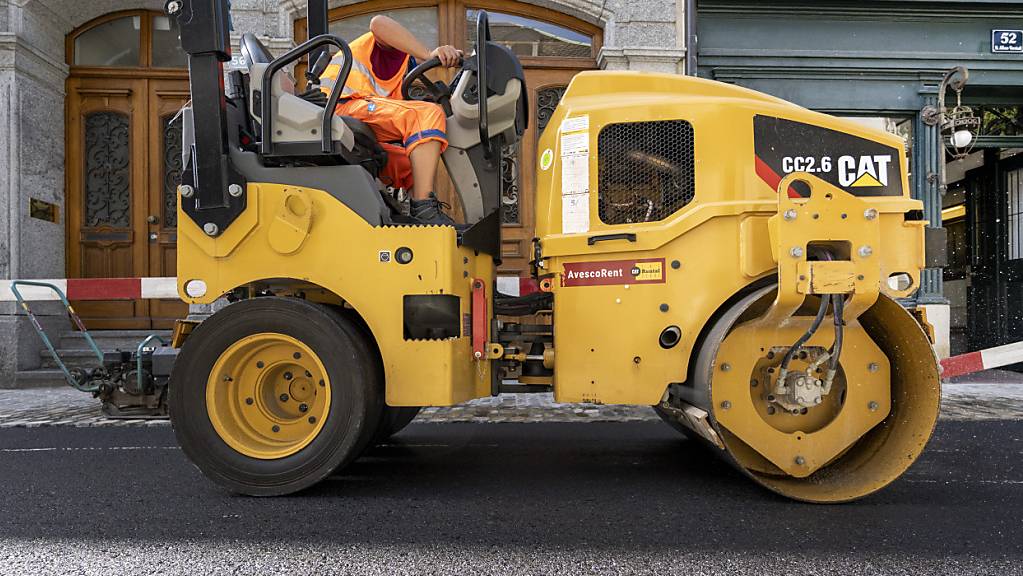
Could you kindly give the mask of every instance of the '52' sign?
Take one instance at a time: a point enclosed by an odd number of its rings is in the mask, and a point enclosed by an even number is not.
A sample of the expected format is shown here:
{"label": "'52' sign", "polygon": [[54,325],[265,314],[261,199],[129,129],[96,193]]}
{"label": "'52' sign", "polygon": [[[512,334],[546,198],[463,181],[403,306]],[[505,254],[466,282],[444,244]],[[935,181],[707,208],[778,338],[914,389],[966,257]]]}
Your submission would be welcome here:
{"label": "'52' sign", "polygon": [[1023,53],[1023,30],[992,30],[992,53]]}

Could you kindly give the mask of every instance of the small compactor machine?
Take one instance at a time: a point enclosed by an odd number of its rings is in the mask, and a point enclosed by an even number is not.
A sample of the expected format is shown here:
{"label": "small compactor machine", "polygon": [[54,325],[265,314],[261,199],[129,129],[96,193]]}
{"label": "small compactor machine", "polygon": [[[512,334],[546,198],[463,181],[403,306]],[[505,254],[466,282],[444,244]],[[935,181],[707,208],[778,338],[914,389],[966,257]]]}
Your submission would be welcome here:
{"label": "small compactor machine", "polygon": [[[557,402],[651,405],[668,424],[711,449],[759,484],[793,499],[826,503],[852,500],[874,492],[899,477],[922,452],[938,417],[940,377],[924,316],[905,307],[926,264],[922,203],[909,196],[905,150],[899,138],[732,85],[681,76],[604,71],[576,75],[538,142],[532,276],[536,291],[503,295],[494,272],[501,258],[501,148],[517,143],[526,126],[529,108],[521,65],[511,50],[491,40],[485,12],[479,12],[477,43],[449,84],[425,76],[439,61],[422,62],[405,78],[404,93],[444,107],[450,146],[442,156],[466,222],[457,226],[417,226],[377,177],[387,158],[371,131],[360,121],[333,114],[352,63],[346,40],[327,33],[325,0],[309,1],[310,40],[276,58],[250,34],[241,39],[246,69],[223,72],[230,55],[227,0],[171,0],[166,9],[178,20],[191,74],[192,103],[184,112],[186,171],[179,192],[178,289],[189,303],[231,302],[197,325],[179,324],[180,353],[171,373],[168,404],[176,435],[186,455],[212,480],[234,492],[277,496],[304,489],[349,464],[365,450],[407,424],[421,406],[448,406],[507,391],[552,392]],[[297,96],[292,68],[307,60],[309,83],[337,50],[345,63],[324,107]]]}

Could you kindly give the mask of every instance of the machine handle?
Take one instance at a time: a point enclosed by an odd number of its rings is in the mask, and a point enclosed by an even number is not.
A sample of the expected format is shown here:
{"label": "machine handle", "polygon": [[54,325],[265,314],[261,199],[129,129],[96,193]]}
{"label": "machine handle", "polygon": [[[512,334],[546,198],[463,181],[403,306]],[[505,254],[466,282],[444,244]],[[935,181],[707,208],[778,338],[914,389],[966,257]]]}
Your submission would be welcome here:
{"label": "machine handle", "polygon": [[261,151],[264,156],[273,154],[272,103],[272,82],[275,75],[287,65],[322,46],[331,45],[338,47],[343,53],[344,58],[341,70],[330,93],[323,117],[321,129],[321,144],[322,152],[327,153],[333,150],[332,131],[333,113],[351,70],[352,56],[350,48],[346,42],[336,35],[319,35],[296,47],[270,63],[262,79],[262,96],[261,114],[262,134]]}
{"label": "machine handle", "polygon": [[588,245],[592,246],[599,242],[617,240],[626,240],[633,243],[637,242],[637,235],[634,233],[613,233],[615,234],[598,235],[589,237],[587,241]]}

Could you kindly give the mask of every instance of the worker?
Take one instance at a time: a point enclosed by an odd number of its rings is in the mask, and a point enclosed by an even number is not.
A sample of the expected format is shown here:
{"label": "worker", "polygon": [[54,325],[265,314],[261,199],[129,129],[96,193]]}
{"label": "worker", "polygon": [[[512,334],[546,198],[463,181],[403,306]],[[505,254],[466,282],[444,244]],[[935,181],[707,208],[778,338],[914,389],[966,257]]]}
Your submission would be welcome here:
{"label": "worker", "polygon": [[[411,216],[421,223],[436,225],[454,225],[454,221],[442,210],[449,205],[439,201],[433,189],[439,158],[447,146],[445,113],[439,105],[427,102],[402,100],[401,85],[406,74],[420,62],[437,57],[443,66],[451,68],[461,65],[462,52],[447,44],[430,50],[402,25],[387,16],[377,15],[371,20],[369,31],[350,43],[353,60],[351,71],[335,111],[337,115],[353,117],[367,124],[372,130],[388,155],[388,161],[380,179],[389,186],[411,190]],[[321,77],[321,90],[328,93],[333,87],[343,63],[343,54],[338,52]]]}

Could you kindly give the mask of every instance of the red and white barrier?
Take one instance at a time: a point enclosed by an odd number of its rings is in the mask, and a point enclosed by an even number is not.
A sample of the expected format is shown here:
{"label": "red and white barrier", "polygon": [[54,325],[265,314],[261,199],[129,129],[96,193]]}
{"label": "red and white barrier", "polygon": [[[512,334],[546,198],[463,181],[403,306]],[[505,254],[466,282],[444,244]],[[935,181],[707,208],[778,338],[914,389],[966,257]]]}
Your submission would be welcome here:
{"label": "red and white barrier", "polygon": [[[179,299],[176,278],[171,277],[161,278],[114,278],[92,279],[50,279],[28,280],[34,282],[42,282],[52,284],[64,292],[67,298],[72,301],[156,299]],[[19,285],[18,290],[25,301],[59,301],[59,296],[48,288],[34,285]],[[14,281],[0,281],[0,301],[17,301],[11,287]]]}
{"label": "red and white barrier", "polygon": [[1023,362],[1023,341],[947,358],[941,361],[943,379],[1013,364]]}
{"label": "red and white barrier", "polygon": [[[52,284],[63,290],[69,300],[77,301],[100,300],[167,299],[178,299],[176,277],[162,278],[115,278],[93,279],[44,279],[31,281]],[[510,296],[523,296],[539,291],[538,285],[534,279],[506,276],[498,276],[497,281],[498,292]],[[25,285],[18,288],[25,301],[54,301],[60,299],[53,291],[43,287]],[[11,288],[12,281],[0,281],[0,301],[16,301]]]}

